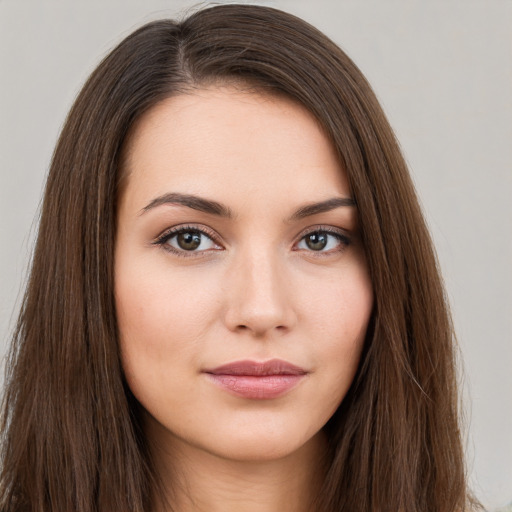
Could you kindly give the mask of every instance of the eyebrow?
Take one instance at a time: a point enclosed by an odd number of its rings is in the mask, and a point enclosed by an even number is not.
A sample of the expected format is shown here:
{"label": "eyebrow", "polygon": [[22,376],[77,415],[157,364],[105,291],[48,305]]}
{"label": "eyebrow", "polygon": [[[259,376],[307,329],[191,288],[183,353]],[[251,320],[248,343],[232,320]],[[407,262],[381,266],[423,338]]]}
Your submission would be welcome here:
{"label": "eyebrow", "polygon": [[290,218],[291,221],[299,220],[307,217],[326,212],[342,207],[355,207],[356,205],[355,201],[349,197],[335,197],[319,202],[308,204],[298,209]]}
{"label": "eyebrow", "polygon": [[206,199],[195,195],[176,193],[168,193],[154,199],[146,206],[141,210],[140,214],[146,213],[148,211],[159,206],[168,204],[181,205],[206,213],[228,218],[233,218],[233,213],[229,208],[215,201]]}
{"label": "eyebrow", "polygon": [[[200,197],[195,195],[176,193],[166,193],[154,199],[140,211],[141,215],[154,208],[164,205],[182,205],[192,209],[226,218],[233,218],[234,216],[230,208],[218,202]],[[301,207],[290,217],[290,221],[298,220],[321,213],[327,212],[340,207],[356,207],[355,201],[349,197],[335,197],[319,202],[308,204]]]}

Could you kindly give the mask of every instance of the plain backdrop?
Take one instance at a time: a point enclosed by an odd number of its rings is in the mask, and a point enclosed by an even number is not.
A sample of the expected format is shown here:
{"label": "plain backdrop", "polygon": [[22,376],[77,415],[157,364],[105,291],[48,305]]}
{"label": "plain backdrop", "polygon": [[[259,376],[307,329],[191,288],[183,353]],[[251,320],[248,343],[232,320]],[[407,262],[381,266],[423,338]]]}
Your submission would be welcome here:
{"label": "plain backdrop", "polygon": [[[472,485],[478,497],[491,509],[512,501],[512,0],[277,0],[258,2],[295,13],[323,30],[353,58],[372,84],[396,132],[410,167],[435,241],[451,304],[464,362],[464,396],[468,420],[467,451]],[[54,145],[67,112],[86,77],[111,47],[143,23],[157,18],[183,16],[196,2],[176,0],[76,0],[72,2],[41,0],[0,0],[0,355],[5,354],[26,274],[36,228],[41,193]]]}

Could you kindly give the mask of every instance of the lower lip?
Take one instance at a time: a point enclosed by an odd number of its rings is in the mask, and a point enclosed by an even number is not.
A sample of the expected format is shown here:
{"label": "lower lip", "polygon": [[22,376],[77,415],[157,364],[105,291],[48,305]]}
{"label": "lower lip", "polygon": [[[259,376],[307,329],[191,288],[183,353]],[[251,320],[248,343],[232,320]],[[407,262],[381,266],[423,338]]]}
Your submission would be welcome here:
{"label": "lower lip", "polygon": [[305,376],[305,374],[295,375],[275,375],[257,376],[214,374],[207,374],[210,379],[218,386],[233,394],[244,398],[260,400],[271,399],[279,397],[285,394],[295,387]]}

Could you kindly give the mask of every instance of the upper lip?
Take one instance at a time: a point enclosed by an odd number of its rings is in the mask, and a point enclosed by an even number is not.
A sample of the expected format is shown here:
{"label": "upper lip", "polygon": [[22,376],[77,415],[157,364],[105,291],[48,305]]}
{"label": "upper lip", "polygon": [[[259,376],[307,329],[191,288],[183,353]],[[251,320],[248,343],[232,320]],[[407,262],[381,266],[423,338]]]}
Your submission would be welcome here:
{"label": "upper lip", "polygon": [[277,359],[273,359],[267,361],[261,362],[246,360],[231,362],[212,369],[205,370],[205,373],[216,375],[254,376],[287,375],[303,375],[308,372],[304,369],[285,361]]}

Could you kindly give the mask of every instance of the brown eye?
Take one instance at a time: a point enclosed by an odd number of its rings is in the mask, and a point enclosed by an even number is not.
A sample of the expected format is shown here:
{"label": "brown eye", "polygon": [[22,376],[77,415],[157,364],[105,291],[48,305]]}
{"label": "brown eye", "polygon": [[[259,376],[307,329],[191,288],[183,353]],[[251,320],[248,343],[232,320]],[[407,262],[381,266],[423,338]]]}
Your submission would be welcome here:
{"label": "brown eye", "polygon": [[198,248],[201,244],[201,233],[194,231],[184,231],[177,234],[176,238],[176,242],[179,248],[188,251],[192,251]]}
{"label": "brown eye", "polygon": [[316,233],[312,233],[308,235],[304,238],[306,245],[308,248],[314,251],[320,251],[324,249],[327,245],[328,241],[328,235],[325,233],[318,232]]}
{"label": "brown eye", "polygon": [[154,242],[172,252],[184,255],[187,253],[200,253],[214,249],[221,249],[208,234],[199,229],[186,228],[171,230],[160,237]]}
{"label": "brown eye", "polygon": [[297,245],[297,249],[313,252],[330,254],[330,253],[342,251],[344,249],[350,244],[350,240],[347,236],[340,232],[335,232],[328,230],[316,230],[318,231],[313,231],[303,236]]}

